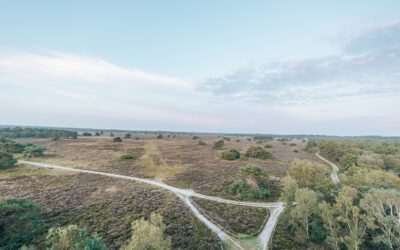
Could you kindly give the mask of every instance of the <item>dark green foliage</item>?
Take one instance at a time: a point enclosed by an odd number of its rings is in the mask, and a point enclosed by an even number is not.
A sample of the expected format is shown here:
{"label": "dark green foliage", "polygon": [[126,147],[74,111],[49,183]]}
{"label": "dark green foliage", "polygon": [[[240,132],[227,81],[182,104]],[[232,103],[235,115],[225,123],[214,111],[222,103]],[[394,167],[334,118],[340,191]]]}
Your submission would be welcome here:
{"label": "dark green foliage", "polygon": [[46,147],[31,145],[27,145],[29,146],[26,146],[23,152],[25,157],[39,157],[44,156],[44,152],[46,149]]}
{"label": "dark green foliage", "polygon": [[1,138],[0,141],[0,151],[6,152],[9,153],[22,153],[24,150],[27,144],[23,144],[14,142],[14,141],[3,138]]}
{"label": "dark green foliage", "polygon": [[0,170],[3,169],[9,168],[13,166],[17,162],[13,157],[12,155],[4,152],[0,152]]}
{"label": "dark green foliage", "polygon": [[114,137],[113,140],[113,142],[122,142],[122,141],[121,137]]}
{"label": "dark green foliage", "polygon": [[273,157],[273,155],[269,152],[258,146],[252,146],[246,151],[245,156],[248,158],[253,158],[266,160],[267,159],[272,159]]}
{"label": "dark green foliage", "polygon": [[269,144],[267,144],[263,147],[266,148],[273,148],[273,145]]}
{"label": "dark green foliage", "polygon": [[268,188],[268,174],[265,170],[253,165],[248,165],[248,166],[241,168],[241,178],[230,185],[229,188],[230,193],[236,196],[242,200],[253,200],[260,199],[264,200],[270,197],[271,194]]}
{"label": "dark green foliage", "polygon": [[137,158],[137,156],[129,154],[125,155],[121,155],[119,159],[123,161],[126,160],[136,160]]}
{"label": "dark green foliage", "polygon": [[255,140],[268,141],[273,140],[273,137],[271,136],[256,136],[252,138]]}
{"label": "dark green foliage", "polygon": [[0,249],[17,249],[23,245],[28,245],[41,229],[40,218],[41,220],[41,206],[29,199],[2,199],[0,202]]}
{"label": "dark green foliage", "polygon": [[224,141],[222,140],[218,140],[218,141],[214,143],[212,149],[216,150],[220,150],[222,149],[224,145]]}
{"label": "dark green foliage", "polygon": [[100,136],[100,134],[101,133],[97,132],[96,131],[95,136]]}
{"label": "dark green foliage", "polygon": [[199,139],[201,137],[197,136],[193,136],[192,139],[195,140]]}
{"label": "dark green foliage", "polygon": [[240,159],[240,153],[239,151],[235,149],[231,149],[231,150],[226,151],[222,153],[221,158],[225,160],[231,160],[229,161]]}
{"label": "dark green foliage", "polygon": [[92,136],[92,133],[88,132],[84,132],[83,131],[82,136]]}
{"label": "dark green foliage", "polygon": [[8,138],[62,138],[60,137],[67,138],[71,138],[76,139],[77,137],[77,132],[55,129],[33,128],[24,128],[16,127],[14,128],[1,128],[0,131],[0,136]]}
{"label": "dark green foliage", "polygon": [[129,133],[128,133],[124,135],[124,138],[128,139],[132,137],[133,136]]}
{"label": "dark green foliage", "polygon": [[198,145],[199,145],[203,146],[207,144],[203,141],[198,141]]}
{"label": "dark green foliage", "polygon": [[326,239],[327,235],[326,231],[323,225],[323,221],[320,216],[316,215],[313,219],[309,227],[309,235],[311,242],[318,244],[322,244]]}
{"label": "dark green foliage", "polygon": [[234,140],[238,143],[240,142],[240,139],[238,139]]}
{"label": "dark green foliage", "polygon": [[49,250],[106,250],[108,249],[102,242],[100,237],[96,233],[93,238],[89,236],[85,228],[80,228],[75,225],[69,225],[69,226],[58,228],[51,228],[48,233],[46,238],[46,242]]}
{"label": "dark green foliage", "polygon": [[295,143],[289,143],[289,146],[293,146],[291,147],[298,145]]}
{"label": "dark green foliage", "polygon": [[162,134],[158,134],[156,138],[157,139],[162,139],[163,138]]}
{"label": "dark green foliage", "polygon": [[230,141],[230,138],[228,137],[223,137],[223,140]]}

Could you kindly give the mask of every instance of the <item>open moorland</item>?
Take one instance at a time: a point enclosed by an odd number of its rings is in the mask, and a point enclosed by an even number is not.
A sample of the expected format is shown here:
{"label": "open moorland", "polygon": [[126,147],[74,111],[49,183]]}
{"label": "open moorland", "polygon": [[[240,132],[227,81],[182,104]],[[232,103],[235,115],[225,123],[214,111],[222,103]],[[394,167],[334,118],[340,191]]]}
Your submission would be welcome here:
{"label": "open moorland", "polygon": [[[398,224],[382,225],[368,204],[380,204],[392,209],[394,218],[398,215],[399,165],[399,142],[377,141],[316,140],[262,137],[175,134],[171,133],[116,133],[82,132],[61,137],[56,133],[50,137],[41,133],[37,138],[18,136],[1,139],[0,210],[3,214],[0,224],[5,236],[0,237],[4,249],[17,249],[22,246],[39,249],[60,244],[61,235],[74,235],[71,230],[82,230],[87,237],[85,245],[97,245],[93,249],[142,249],[137,245],[155,246],[159,249],[263,249],[267,247],[278,249],[345,249],[378,247],[384,249],[397,246]],[[8,233],[17,228],[24,229],[23,234],[31,233],[29,237],[16,238]],[[37,211],[40,206],[40,212],[13,218],[10,214]],[[32,217],[38,218],[26,221],[19,219]],[[384,232],[389,227],[392,232]],[[33,228],[37,223],[42,226]]]}

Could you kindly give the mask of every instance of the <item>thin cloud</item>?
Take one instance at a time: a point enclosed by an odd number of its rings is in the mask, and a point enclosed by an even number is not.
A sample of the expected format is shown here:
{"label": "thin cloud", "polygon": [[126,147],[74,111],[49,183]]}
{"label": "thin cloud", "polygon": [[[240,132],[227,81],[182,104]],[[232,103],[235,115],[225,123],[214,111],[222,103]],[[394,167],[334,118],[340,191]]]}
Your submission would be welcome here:
{"label": "thin cloud", "polygon": [[342,55],[293,61],[270,62],[256,67],[247,67],[224,76],[211,78],[199,84],[199,90],[211,92],[218,96],[274,105],[288,105],[309,104],[334,101],[340,98],[346,98],[358,96],[393,95],[400,95],[400,45],[400,21],[375,27],[348,40],[342,47]]}

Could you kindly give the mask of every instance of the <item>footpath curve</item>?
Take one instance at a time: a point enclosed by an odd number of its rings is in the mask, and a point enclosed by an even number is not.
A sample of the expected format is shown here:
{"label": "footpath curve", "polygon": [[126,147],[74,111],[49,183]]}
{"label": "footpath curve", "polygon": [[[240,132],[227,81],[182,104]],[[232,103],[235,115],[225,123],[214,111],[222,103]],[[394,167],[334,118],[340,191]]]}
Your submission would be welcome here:
{"label": "footpath curve", "polygon": [[199,212],[197,208],[193,204],[190,199],[190,196],[222,203],[243,206],[266,208],[270,210],[270,214],[267,222],[264,226],[261,232],[257,238],[263,250],[267,249],[270,238],[277,223],[278,216],[284,209],[284,203],[280,202],[244,202],[226,199],[218,197],[210,196],[197,193],[194,190],[177,188],[164,183],[159,182],[152,180],[104,172],[75,168],[66,167],[54,164],[19,160],[17,164],[25,164],[41,168],[56,169],[80,173],[84,173],[110,177],[115,178],[140,182],[158,187],[172,192],[184,201],[184,202],[191,210],[196,218],[197,218],[201,221],[224,242],[229,241],[233,244],[233,246],[239,249],[243,249],[240,244],[216,225]]}

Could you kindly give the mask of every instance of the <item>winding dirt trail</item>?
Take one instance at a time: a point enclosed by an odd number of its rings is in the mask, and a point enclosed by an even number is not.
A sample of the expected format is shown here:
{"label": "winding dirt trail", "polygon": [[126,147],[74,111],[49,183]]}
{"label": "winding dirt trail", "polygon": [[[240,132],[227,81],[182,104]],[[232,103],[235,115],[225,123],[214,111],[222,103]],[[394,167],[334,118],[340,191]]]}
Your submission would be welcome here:
{"label": "winding dirt trail", "polygon": [[340,183],[340,181],[337,175],[337,173],[339,170],[337,166],[338,165],[336,165],[325,158],[323,157],[317,152],[318,153],[315,153],[316,156],[323,161],[332,167],[332,169],[331,178],[333,183],[336,184]]}
{"label": "winding dirt trail", "polygon": [[194,190],[177,188],[163,183],[152,180],[122,175],[90,170],[66,167],[58,165],[38,162],[19,160],[17,164],[25,164],[37,167],[53,169],[98,175],[127,180],[135,181],[155,186],[172,192],[178,196],[191,210],[195,216],[197,218],[201,221],[224,242],[230,242],[232,247],[239,249],[243,249],[238,242],[226,233],[225,233],[223,229],[219,227],[202,215],[189,199],[191,197],[195,197],[209,200],[221,203],[243,206],[266,208],[268,208],[271,212],[267,222],[264,226],[258,237],[259,244],[263,250],[267,249],[271,236],[276,225],[279,214],[284,210],[284,203],[280,202],[265,203],[261,202],[244,202],[226,199],[218,197],[204,195],[195,192]]}

